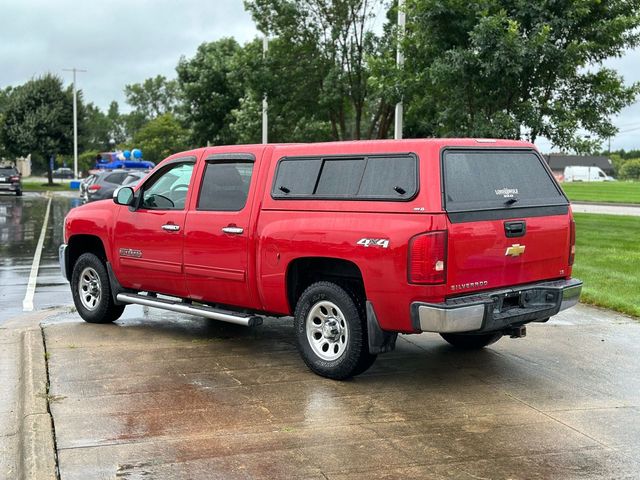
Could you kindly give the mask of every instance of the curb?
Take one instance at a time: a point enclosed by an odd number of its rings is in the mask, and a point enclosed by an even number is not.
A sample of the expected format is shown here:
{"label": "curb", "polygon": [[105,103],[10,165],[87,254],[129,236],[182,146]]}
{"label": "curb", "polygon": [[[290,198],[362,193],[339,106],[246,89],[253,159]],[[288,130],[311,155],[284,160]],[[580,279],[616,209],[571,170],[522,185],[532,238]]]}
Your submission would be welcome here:
{"label": "curb", "polygon": [[19,385],[15,385],[17,405],[16,414],[16,434],[18,475],[14,478],[29,480],[56,480],[58,476],[55,442],[52,418],[50,414],[47,398],[48,392],[48,378],[43,333],[40,326],[40,322],[53,315],[60,313],[59,309],[34,312],[8,321],[3,326],[15,331],[19,337],[17,358],[15,359],[17,366],[16,371],[19,375]]}

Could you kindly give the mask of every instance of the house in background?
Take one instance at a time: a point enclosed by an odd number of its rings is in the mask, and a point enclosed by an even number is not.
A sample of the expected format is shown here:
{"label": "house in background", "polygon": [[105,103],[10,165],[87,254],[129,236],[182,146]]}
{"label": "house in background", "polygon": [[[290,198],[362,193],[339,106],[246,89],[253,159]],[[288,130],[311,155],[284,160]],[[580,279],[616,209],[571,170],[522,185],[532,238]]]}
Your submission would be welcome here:
{"label": "house in background", "polygon": [[554,175],[559,181],[563,181],[564,169],[568,166],[573,166],[598,167],[604,171],[608,176],[613,176],[614,172],[614,167],[612,162],[608,157],[602,156],[578,155],[556,154],[549,154],[544,156]]}

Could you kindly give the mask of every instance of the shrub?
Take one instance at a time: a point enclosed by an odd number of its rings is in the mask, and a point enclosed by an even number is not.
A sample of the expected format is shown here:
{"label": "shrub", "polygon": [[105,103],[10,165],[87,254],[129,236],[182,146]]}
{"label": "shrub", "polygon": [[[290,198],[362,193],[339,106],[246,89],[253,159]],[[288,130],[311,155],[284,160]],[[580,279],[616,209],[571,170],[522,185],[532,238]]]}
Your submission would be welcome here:
{"label": "shrub", "polygon": [[624,163],[621,168],[619,173],[622,179],[627,179],[640,180],[640,159],[632,159],[634,160],[629,160]]}

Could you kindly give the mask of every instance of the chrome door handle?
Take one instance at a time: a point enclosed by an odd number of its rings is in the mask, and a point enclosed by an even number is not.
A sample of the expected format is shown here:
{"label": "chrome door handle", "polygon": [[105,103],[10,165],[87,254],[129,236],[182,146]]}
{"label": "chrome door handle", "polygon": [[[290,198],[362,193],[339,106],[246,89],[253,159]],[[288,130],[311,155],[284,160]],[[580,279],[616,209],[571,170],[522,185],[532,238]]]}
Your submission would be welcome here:
{"label": "chrome door handle", "polygon": [[162,229],[168,231],[178,231],[180,230],[180,226],[173,224],[166,224],[161,226]]}
{"label": "chrome door handle", "polygon": [[224,233],[233,234],[242,234],[244,230],[244,229],[240,227],[235,227],[230,226],[222,228],[222,230]]}

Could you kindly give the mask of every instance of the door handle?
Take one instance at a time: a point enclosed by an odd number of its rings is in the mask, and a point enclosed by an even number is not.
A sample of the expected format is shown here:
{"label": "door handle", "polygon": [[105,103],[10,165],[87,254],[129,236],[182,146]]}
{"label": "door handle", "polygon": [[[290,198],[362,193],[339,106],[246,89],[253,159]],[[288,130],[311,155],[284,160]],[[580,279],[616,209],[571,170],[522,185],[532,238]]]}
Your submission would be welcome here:
{"label": "door handle", "polygon": [[243,233],[244,229],[240,227],[232,226],[228,226],[223,228],[222,229],[223,232],[229,234],[234,234],[238,235]]}
{"label": "door handle", "polygon": [[180,230],[180,226],[173,224],[166,224],[161,226],[161,228],[166,231],[178,231]]}

